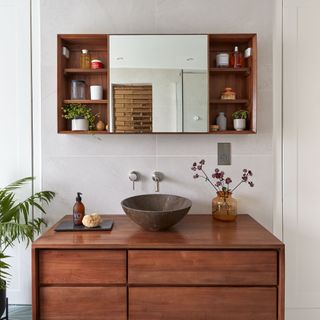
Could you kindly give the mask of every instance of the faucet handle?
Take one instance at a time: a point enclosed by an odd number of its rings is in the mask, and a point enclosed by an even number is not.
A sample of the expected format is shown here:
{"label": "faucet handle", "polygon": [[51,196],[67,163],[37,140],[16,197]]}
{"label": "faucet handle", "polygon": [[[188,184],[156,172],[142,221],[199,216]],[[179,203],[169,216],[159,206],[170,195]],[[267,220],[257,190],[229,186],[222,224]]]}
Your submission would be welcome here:
{"label": "faucet handle", "polygon": [[133,186],[133,190],[135,190],[135,182],[139,180],[139,176],[140,177],[138,172],[134,171],[131,171],[129,174],[129,180],[132,182]]}
{"label": "faucet handle", "polygon": [[160,183],[159,185],[160,181],[164,180],[163,179],[163,174],[160,172],[155,171],[154,173],[153,171],[152,178],[152,179],[156,184],[155,192],[159,192],[159,187]]}

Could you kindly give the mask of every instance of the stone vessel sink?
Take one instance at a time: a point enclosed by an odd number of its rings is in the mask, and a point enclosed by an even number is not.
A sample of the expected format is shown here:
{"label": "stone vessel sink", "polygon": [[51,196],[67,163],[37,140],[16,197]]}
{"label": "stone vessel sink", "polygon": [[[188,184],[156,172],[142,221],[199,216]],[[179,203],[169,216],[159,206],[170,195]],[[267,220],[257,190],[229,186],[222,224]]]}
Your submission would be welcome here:
{"label": "stone vessel sink", "polygon": [[167,229],[179,222],[188,212],[192,206],[192,202],[186,198],[174,195],[158,194],[145,194],[147,195],[142,195],[130,197],[122,201],[121,205],[127,216],[133,221],[144,229],[150,231],[158,231]]}

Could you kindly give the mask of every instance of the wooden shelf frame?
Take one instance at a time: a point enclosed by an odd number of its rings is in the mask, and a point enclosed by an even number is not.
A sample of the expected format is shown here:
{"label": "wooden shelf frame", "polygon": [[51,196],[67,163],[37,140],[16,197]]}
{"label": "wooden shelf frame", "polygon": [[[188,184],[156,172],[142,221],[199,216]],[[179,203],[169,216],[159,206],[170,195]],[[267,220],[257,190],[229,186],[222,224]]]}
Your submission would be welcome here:
{"label": "wooden shelf frame", "polygon": [[210,104],[222,104],[226,105],[239,104],[248,104],[249,102],[249,100],[245,99],[226,100],[218,99],[212,99],[214,100],[210,100]]}
{"label": "wooden shelf frame", "polygon": [[[257,83],[257,38],[256,34],[208,34],[208,130],[207,134],[252,134],[256,133],[256,125]],[[109,44],[109,35],[105,34],[63,34],[58,36],[58,92],[57,115],[58,133],[69,134],[106,134],[112,132],[106,131],[70,131],[70,121],[62,118],[62,108],[63,104],[72,103],[82,103],[93,109],[93,113],[100,113],[104,122],[109,125],[110,131],[110,93]],[[104,88],[104,100],[70,100],[68,84],[72,79],[77,80],[85,80],[87,85],[101,83]],[[246,47],[252,47],[252,55],[249,59],[245,59],[245,65],[240,68],[218,68],[215,64],[215,57],[216,53],[226,51],[230,53],[236,44],[242,53]],[[79,68],[79,61],[81,49],[88,49],[91,54],[94,53],[90,58],[101,58],[104,65],[104,69],[83,69]],[[233,130],[231,115],[233,112],[240,109],[248,110],[249,114],[248,129],[243,131],[237,131]],[[215,119],[219,112],[225,112],[228,119],[228,130],[224,131],[210,132],[210,126],[215,123]],[[233,87],[237,95],[237,100],[220,100],[220,92],[227,86]],[[70,50],[70,58],[66,59],[62,54],[62,47],[65,46]],[[189,132],[184,134],[195,134]],[[228,84],[231,78],[231,85]],[[201,131],[196,133],[204,134]],[[88,90],[86,96],[89,97]]]}
{"label": "wooden shelf frame", "polygon": [[65,75],[74,74],[105,74],[109,71],[108,70],[107,68],[95,69],[90,69],[72,68],[66,68],[64,69],[64,73]]}
{"label": "wooden shelf frame", "polygon": [[[209,131],[211,125],[215,124],[216,118],[220,112],[224,112],[227,118],[227,131],[210,132],[210,134],[252,134],[256,133],[256,115],[257,93],[257,38],[256,34],[209,34],[208,37],[208,124]],[[222,68],[216,67],[216,54],[220,52],[232,52],[237,45],[242,53],[243,51],[250,46],[252,54],[249,58],[244,58],[244,66],[240,68]],[[249,118],[247,121],[247,130],[241,131],[237,131],[233,130],[233,124],[232,113],[240,109],[247,110],[249,114]],[[236,92],[237,100],[221,100],[220,96],[225,87],[230,87]]]}
{"label": "wooden shelf frame", "polygon": [[[100,113],[100,118],[105,124],[109,124],[109,36],[106,34],[62,34],[57,36],[58,46],[57,45],[58,68],[58,78],[57,117],[57,129],[58,133],[67,134],[106,134],[110,132],[106,131],[71,131],[71,121],[63,118],[62,105],[72,103],[80,103],[88,105],[92,110],[94,115]],[[100,69],[80,69],[80,59],[81,49],[88,49],[92,59],[97,58],[103,61],[104,68]],[[86,100],[70,100],[70,80],[84,80],[86,84]],[[89,100],[90,94],[89,86],[100,84],[103,88],[103,100]],[[70,55],[68,59],[62,55],[62,47],[68,47]]]}
{"label": "wooden shelf frame", "polygon": [[79,100],[69,99],[65,99],[67,100],[63,100],[64,104],[80,103],[83,104],[108,104],[108,100]]}

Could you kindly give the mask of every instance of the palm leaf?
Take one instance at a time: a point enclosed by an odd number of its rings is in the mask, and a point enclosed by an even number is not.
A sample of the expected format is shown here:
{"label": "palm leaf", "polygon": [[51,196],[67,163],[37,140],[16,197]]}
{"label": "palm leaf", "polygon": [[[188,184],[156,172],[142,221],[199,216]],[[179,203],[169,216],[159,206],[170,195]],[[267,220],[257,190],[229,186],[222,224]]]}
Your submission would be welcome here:
{"label": "palm leaf", "polygon": [[35,234],[40,234],[42,226],[46,225],[45,221],[41,218],[33,219],[30,217],[33,207],[45,214],[46,213],[43,205],[48,205],[55,195],[55,193],[51,191],[42,191],[32,195],[23,201],[20,202],[16,201],[14,191],[34,179],[33,177],[27,177],[16,181],[1,189],[0,190],[0,289],[5,285],[5,280],[8,278],[9,274],[6,270],[11,266],[2,259],[8,258],[4,253],[7,247],[14,245],[14,241],[21,242],[25,240],[27,247],[33,239]]}

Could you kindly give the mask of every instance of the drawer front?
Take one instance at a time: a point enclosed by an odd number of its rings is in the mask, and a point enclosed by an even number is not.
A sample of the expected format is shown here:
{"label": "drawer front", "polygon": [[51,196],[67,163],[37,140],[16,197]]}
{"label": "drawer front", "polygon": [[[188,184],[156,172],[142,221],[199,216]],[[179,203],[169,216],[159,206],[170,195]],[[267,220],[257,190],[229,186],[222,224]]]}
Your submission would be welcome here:
{"label": "drawer front", "polygon": [[130,320],[156,320],[160,319],[181,320],[191,319],[204,320],[277,320],[277,293],[276,288],[271,287],[267,288],[248,287],[242,288],[204,287],[194,288],[186,287],[182,288],[166,287],[162,287],[148,288],[138,287],[129,289],[129,316]]}
{"label": "drawer front", "polygon": [[229,251],[162,251],[130,250],[128,254],[128,282],[131,284],[151,284],[212,285],[277,285],[277,251],[239,251],[235,250]]}
{"label": "drawer front", "polygon": [[39,257],[40,284],[126,284],[126,252],[122,250],[41,250]]}
{"label": "drawer front", "polygon": [[126,305],[126,287],[42,287],[40,290],[40,320],[99,320],[103,319],[118,320],[125,320],[127,312]]}

